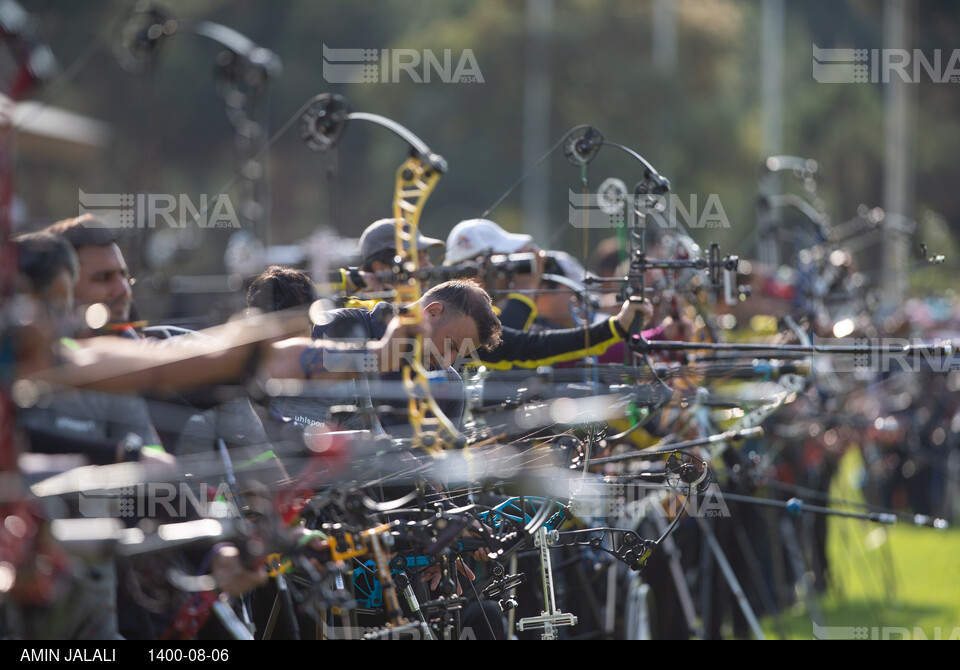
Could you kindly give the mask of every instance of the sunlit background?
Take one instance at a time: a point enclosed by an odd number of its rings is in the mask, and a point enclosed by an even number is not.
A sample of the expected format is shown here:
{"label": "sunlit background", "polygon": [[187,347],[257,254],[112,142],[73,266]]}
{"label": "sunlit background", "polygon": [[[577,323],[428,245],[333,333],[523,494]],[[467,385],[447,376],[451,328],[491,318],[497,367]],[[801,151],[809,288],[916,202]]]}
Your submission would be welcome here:
{"label": "sunlit background", "polygon": [[[881,1],[581,0],[382,2],[198,0],[159,3],[22,1],[56,60],[57,70],[15,113],[14,224],[22,232],[77,214],[81,194],[173,194],[200,208],[201,197],[227,193],[241,229],[134,223],[125,245],[140,314],[152,321],[208,326],[239,306],[237,287],[270,262],[292,263],[316,272],[345,263],[364,226],[391,213],[394,172],[407,151],[401,139],[373,125],[354,123],[333,152],[313,153],[300,137],[299,110],[314,94],[343,94],[355,110],[388,116],[412,131],[450,163],[420,221],[425,234],[444,238],[456,222],[481,215],[578,123],[595,126],[607,140],[634,149],[670,181],[680,222],[703,248],[713,242],[744,259],[759,259],[757,205],[767,156],[802,157],[815,171],[782,170],[765,189],[804,194],[831,227],[851,222],[848,244],[866,278],[892,306],[911,296],[952,304],[955,230],[960,216],[960,124],[960,30],[960,18],[952,2]],[[582,174],[558,148],[488,215],[509,230],[533,234],[541,246],[568,251],[582,261],[612,229],[575,227],[569,214],[570,198],[615,176],[631,187],[643,175],[638,163],[605,146]],[[376,50],[374,82],[334,83],[334,58],[323,49]],[[136,59],[130,54],[148,6],[175,24]],[[249,82],[231,63],[224,39],[260,50],[264,79]],[[819,49],[862,49],[866,60],[840,62],[840,69],[817,70]],[[804,230],[801,214],[785,208],[778,221],[785,231]],[[864,80],[829,83],[830,76],[852,72],[855,63],[868,66]],[[943,264],[926,264],[924,254],[945,256]],[[779,262],[790,264],[789,233]]]}

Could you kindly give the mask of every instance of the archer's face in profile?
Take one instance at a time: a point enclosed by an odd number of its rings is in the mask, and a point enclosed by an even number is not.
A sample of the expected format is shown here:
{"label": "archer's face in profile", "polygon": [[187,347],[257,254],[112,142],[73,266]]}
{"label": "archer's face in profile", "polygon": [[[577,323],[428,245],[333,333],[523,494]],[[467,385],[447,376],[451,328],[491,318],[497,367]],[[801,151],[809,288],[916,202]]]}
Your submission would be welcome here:
{"label": "archer's face in profile", "polygon": [[[434,267],[427,249],[419,249],[418,258],[418,267],[421,269],[432,269]],[[391,270],[391,266],[380,261],[375,261],[370,265],[374,273]],[[425,291],[429,288],[430,281],[425,279],[420,282],[421,293]],[[392,288],[393,284],[389,282],[379,282],[379,288],[387,289]]]}
{"label": "archer's face in profile", "polygon": [[577,325],[573,317],[573,310],[575,303],[575,294],[569,287],[553,282],[543,282],[536,295],[535,302],[538,313],[542,319],[553,326],[563,328],[569,328]]}
{"label": "archer's face in profile", "polygon": [[424,339],[424,351],[430,365],[451,366],[459,359],[473,356],[480,340],[476,322],[470,317],[445,308],[441,302],[434,302],[424,308],[423,318],[429,325],[430,335]]}
{"label": "archer's face in profile", "polygon": [[76,302],[85,306],[103,302],[110,311],[110,323],[125,323],[129,321],[132,301],[132,291],[129,272],[121,251],[115,243],[107,245],[87,245],[80,247],[77,251],[80,266],[78,279],[74,291]]}

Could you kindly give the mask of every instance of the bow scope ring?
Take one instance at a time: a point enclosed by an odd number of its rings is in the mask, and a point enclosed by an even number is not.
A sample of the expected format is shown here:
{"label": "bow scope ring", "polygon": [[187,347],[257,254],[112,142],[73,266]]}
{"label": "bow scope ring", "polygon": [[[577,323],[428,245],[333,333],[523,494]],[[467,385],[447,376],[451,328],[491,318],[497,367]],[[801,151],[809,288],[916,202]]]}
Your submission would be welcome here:
{"label": "bow scope ring", "polygon": [[345,132],[351,111],[349,103],[346,98],[337,94],[321,94],[311,103],[301,116],[300,123],[300,132],[301,138],[312,151],[324,152],[334,147],[340,140]]}

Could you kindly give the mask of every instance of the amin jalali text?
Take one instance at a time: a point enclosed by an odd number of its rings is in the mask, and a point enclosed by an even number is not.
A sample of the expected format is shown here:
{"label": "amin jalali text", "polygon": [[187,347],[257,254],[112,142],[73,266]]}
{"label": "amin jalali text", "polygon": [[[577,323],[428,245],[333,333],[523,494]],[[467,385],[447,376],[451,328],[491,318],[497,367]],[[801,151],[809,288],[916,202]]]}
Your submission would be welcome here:
{"label": "amin jalali text", "polygon": [[20,662],[49,662],[54,661],[75,662],[116,662],[116,648],[95,649],[91,648],[45,648],[43,649],[23,649],[20,658]]}

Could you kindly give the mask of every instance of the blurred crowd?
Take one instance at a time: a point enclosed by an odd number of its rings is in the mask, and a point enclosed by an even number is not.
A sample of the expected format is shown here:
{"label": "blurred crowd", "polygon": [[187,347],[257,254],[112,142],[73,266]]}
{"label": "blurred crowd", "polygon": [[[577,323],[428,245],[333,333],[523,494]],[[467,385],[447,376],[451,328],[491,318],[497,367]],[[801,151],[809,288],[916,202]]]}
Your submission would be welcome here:
{"label": "blurred crowd", "polygon": [[[692,239],[674,230],[656,231],[642,254],[613,238],[601,242],[585,263],[482,218],[462,221],[442,240],[424,236],[401,219],[376,220],[359,236],[357,264],[318,278],[294,267],[272,266],[245,281],[246,310],[219,327],[198,331],[140,320],[119,236],[88,214],[12,239],[18,269],[15,292],[6,302],[4,405],[10,430],[4,438],[5,522],[0,533],[0,633],[24,639],[152,639],[224,637],[330,637],[329,630],[386,630],[410,621],[440,636],[444,627],[484,637],[697,637],[749,636],[752,616],[779,613],[803,593],[818,594],[830,585],[825,514],[792,515],[751,504],[749,497],[829,506],[839,462],[851,449],[860,453],[862,509],[953,521],[959,503],[960,372],[944,356],[910,357],[898,364],[876,354],[822,355],[788,346],[949,339],[960,325],[960,301],[912,300],[881,320],[850,253],[819,254],[798,272],[741,262],[735,301],[701,261],[707,256]],[[527,512],[521,480],[482,472],[457,486],[440,475],[402,476],[414,463],[431,463],[439,454],[493,445],[551,451],[558,478],[572,472],[602,487],[606,507],[581,516],[557,498]],[[558,507],[547,526],[557,539],[590,528],[621,529],[590,542],[555,542],[549,570],[529,530],[550,504]],[[738,426],[745,416],[763,424],[765,434],[711,449],[710,436]],[[609,458],[699,440],[683,468],[663,457]],[[641,513],[629,505],[623,484],[646,478],[670,484],[639,495],[648,503]],[[564,398],[610,404],[595,418],[581,420]],[[747,342],[785,347],[763,354],[708,346]],[[659,539],[638,555],[626,551],[627,536]],[[715,515],[688,510],[712,494],[722,501]],[[801,359],[811,366],[782,378],[770,371]],[[379,533],[393,534],[391,552],[378,545]],[[704,350],[671,348],[670,343],[699,343]],[[214,533],[197,524],[213,519],[220,525]],[[481,580],[502,590],[475,591]],[[399,532],[400,518],[418,529]],[[676,263],[654,268],[650,258]]]}

